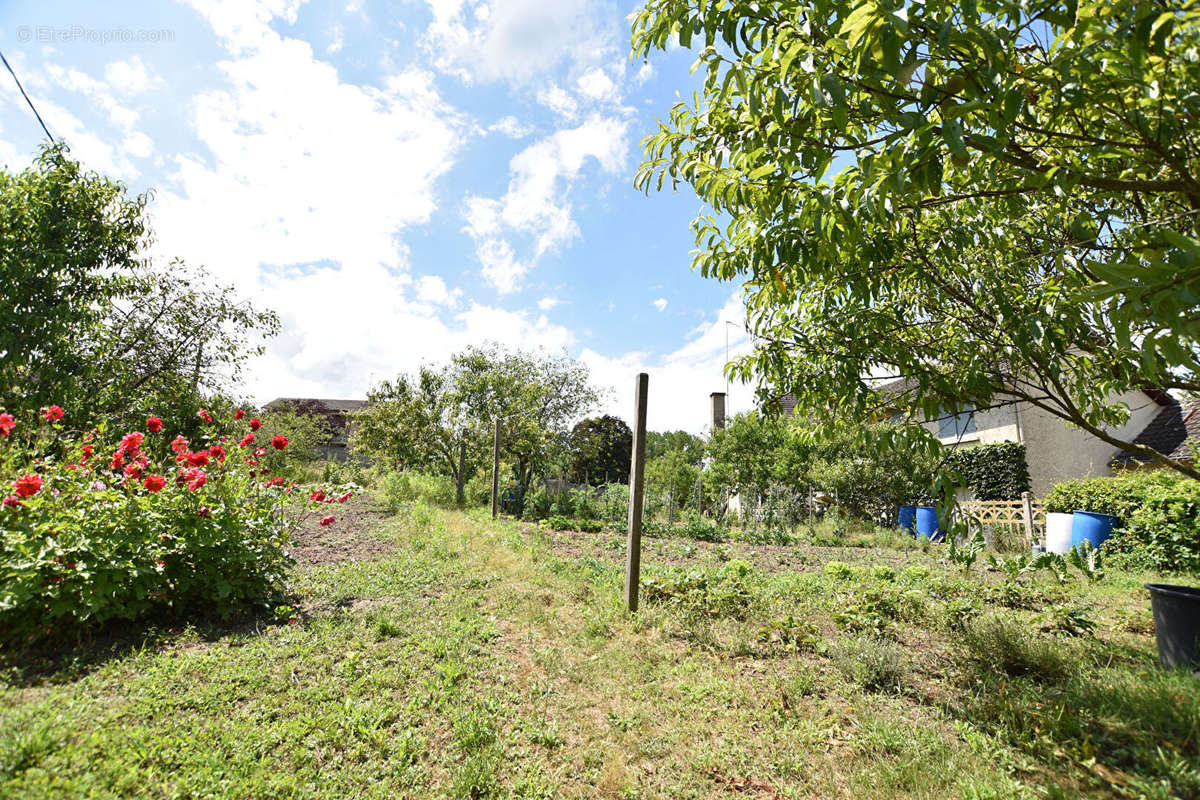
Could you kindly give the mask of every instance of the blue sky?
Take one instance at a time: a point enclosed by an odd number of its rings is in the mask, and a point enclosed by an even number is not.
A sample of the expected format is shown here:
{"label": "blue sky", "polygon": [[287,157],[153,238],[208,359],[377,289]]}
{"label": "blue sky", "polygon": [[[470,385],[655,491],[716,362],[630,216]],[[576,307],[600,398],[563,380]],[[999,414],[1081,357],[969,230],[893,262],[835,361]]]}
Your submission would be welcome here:
{"label": "blue sky", "polygon": [[[362,396],[369,384],[488,338],[523,347],[565,348],[591,365],[598,383],[616,388],[606,408],[629,418],[633,374],[651,373],[650,427],[701,430],[706,424],[709,392],[721,390],[727,333],[736,354],[747,347],[736,286],[703,279],[690,270],[691,222],[701,205],[691,191],[642,195],[631,187],[642,138],[697,81],[689,72],[693,54],[678,51],[630,63],[628,5],[590,0],[411,0],[394,4],[364,0],[237,0],[85,4],[19,0],[0,7],[0,44],[55,136],[65,138],[85,165],[125,181],[135,192],[153,188],[154,257],[196,263],[282,316],[283,330],[251,372],[243,389],[261,401],[276,396]],[[25,167],[43,135],[6,74],[0,82],[0,165]],[[746,409],[750,392],[734,386],[733,410]]]}

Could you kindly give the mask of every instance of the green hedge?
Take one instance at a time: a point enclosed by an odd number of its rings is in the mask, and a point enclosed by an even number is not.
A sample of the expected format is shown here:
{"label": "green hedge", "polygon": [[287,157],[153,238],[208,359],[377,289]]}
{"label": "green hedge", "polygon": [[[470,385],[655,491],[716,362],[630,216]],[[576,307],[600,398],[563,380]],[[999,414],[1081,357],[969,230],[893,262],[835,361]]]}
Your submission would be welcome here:
{"label": "green hedge", "polygon": [[1068,513],[1077,510],[1108,514],[1118,517],[1123,523],[1105,544],[1105,550],[1112,554],[1117,564],[1127,568],[1187,572],[1200,575],[1200,482],[1168,471],[1138,471],[1114,477],[1077,480],[1058,485],[1047,494],[1044,503],[1047,511]]}
{"label": "green hedge", "polygon": [[978,500],[1019,500],[1022,493],[1030,490],[1030,479],[1026,457],[1026,449],[1024,443],[1003,442],[953,450],[946,464],[961,474]]}

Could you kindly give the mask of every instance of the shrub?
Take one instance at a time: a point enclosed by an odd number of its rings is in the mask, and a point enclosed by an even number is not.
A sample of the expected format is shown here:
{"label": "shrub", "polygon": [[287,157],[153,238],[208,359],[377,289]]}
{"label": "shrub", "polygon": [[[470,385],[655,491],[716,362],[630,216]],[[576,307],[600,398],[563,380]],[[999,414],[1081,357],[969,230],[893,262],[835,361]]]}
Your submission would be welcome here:
{"label": "shrub", "polygon": [[[309,497],[269,474],[264,464],[268,452],[242,436],[245,424],[221,425],[205,415],[203,439],[175,439],[153,419],[145,432],[128,432],[118,445],[93,432],[79,441],[63,435],[59,421],[44,423],[35,437],[0,436],[0,480],[16,490],[0,507],[0,640],[30,639],[118,619],[133,620],[158,612],[184,614],[203,609],[226,615],[247,604],[273,603],[283,599],[289,559],[285,548],[297,523],[324,495]],[[165,440],[174,442],[170,456],[151,456]],[[269,449],[287,449],[282,434]],[[330,492],[330,501],[347,496]]]}
{"label": "shrub", "polygon": [[408,470],[387,472],[379,481],[379,494],[386,508],[393,513],[399,512],[408,505],[419,500],[430,505],[445,508],[454,507],[456,500],[456,489],[453,481],[449,476],[427,474]]}
{"label": "shrub", "polygon": [[1046,496],[1045,504],[1048,511],[1084,510],[1117,516],[1124,522],[1102,548],[1114,556],[1114,563],[1125,568],[1147,569],[1200,573],[1200,482],[1163,471],[1144,471],[1108,478],[1098,478],[1073,481],[1058,485]]}
{"label": "shrub", "polygon": [[1026,457],[1026,447],[1022,442],[1003,442],[973,447],[954,449],[947,458],[946,465],[960,473],[978,500],[1019,500],[1022,493],[1030,490],[1030,479]]}
{"label": "shrub", "polygon": [[552,496],[551,505],[551,510],[554,515],[565,517],[573,517],[575,514],[575,501],[574,494],[568,490],[561,490]]}
{"label": "shrub", "polygon": [[593,533],[597,533],[604,530],[604,522],[596,519],[581,519],[577,521],[578,530],[584,532]]}
{"label": "shrub", "polygon": [[572,531],[579,530],[574,520],[564,516],[556,514],[548,518],[547,525],[552,529],[558,531]]}
{"label": "shrub", "polygon": [[542,487],[533,490],[526,495],[521,517],[528,521],[539,521],[550,516],[552,508],[552,499]]}
{"label": "shrub", "polygon": [[608,523],[622,524],[627,522],[629,497],[629,486],[625,484],[612,483],[604,485],[601,490],[597,499],[599,517]]}
{"label": "shrub", "polygon": [[1025,627],[1012,620],[993,615],[969,621],[963,627],[960,635],[968,660],[987,670],[1002,672],[1010,676],[1028,676],[1046,682],[1059,682],[1067,676],[1068,661],[1060,645],[1053,641],[1042,638]]}
{"label": "shrub", "polygon": [[840,639],[830,647],[830,655],[835,665],[847,679],[870,691],[902,691],[908,669],[903,650],[894,642],[874,637],[863,637],[850,639]]}
{"label": "shrub", "polygon": [[1153,486],[1147,491],[1141,507],[1134,512],[1123,529],[1119,529],[1104,549],[1119,555],[1118,562],[1131,566],[1141,566],[1164,571],[1175,570],[1200,574],[1200,481],[1183,479],[1170,486]]}
{"label": "shrub", "polygon": [[1069,513],[1078,510],[1107,514],[1126,520],[1142,505],[1148,492],[1154,487],[1174,487],[1190,479],[1159,471],[1144,471],[1109,477],[1082,479],[1065,482],[1054,487],[1044,498],[1045,511]]}

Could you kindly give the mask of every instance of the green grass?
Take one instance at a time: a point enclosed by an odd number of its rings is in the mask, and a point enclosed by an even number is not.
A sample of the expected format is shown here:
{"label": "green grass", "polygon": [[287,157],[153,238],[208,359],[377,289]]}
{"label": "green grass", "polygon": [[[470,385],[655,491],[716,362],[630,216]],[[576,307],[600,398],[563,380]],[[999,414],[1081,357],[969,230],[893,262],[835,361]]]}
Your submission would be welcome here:
{"label": "green grass", "polygon": [[[485,798],[911,797],[915,798],[1200,797],[1200,680],[1157,667],[1142,576],[1117,573],[1093,587],[1075,579],[1062,589],[1043,576],[1023,576],[1017,590],[979,569],[965,575],[936,561],[937,550],[805,549],[783,567],[775,550],[737,544],[647,542],[643,608],[632,617],[621,608],[621,552],[599,534],[592,550],[566,549],[546,531],[457,512],[429,512],[392,519],[375,533],[397,547],[379,560],[300,568],[295,581],[304,611],[298,624],[152,634],[114,645],[80,646],[49,665],[9,654],[0,695],[0,798]],[[1045,633],[1040,611],[1067,598],[1097,622],[1088,636]]]}

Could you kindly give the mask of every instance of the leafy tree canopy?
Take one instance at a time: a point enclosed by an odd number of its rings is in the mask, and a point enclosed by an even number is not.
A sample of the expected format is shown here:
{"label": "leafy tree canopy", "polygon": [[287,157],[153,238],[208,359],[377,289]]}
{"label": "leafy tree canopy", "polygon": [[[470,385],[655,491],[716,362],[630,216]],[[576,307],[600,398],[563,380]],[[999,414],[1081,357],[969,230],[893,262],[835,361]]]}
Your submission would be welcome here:
{"label": "leafy tree canopy", "polygon": [[703,438],[682,430],[659,432],[651,431],[647,432],[646,457],[648,463],[674,452],[681,453],[685,462],[694,466],[700,466],[704,458],[706,443]]}
{"label": "leafy tree canopy", "polygon": [[437,472],[455,477],[462,502],[462,486],[481,465],[490,462],[494,420],[500,418],[502,456],[512,461],[519,481],[524,487],[564,450],[570,424],[595,406],[600,394],[591,384],[587,366],[566,356],[506,349],[494,343],[459,351],[443,366],[424,365],[414,375],[402,375],[369,391],[367,408],[357,414],[350,446],[358,452],[396,467]]}
{"label": "leafy tree canopy", "polygon": [[627,483],[630,472],[633,432],[624,421],[611,415],[605,415],[600,417],[585,419],[575,425],[571,432],[569,445],[571,452],[570,480],[575,483],[586,483],[597,486],[607,483]]}
{"label": "leafy tree canopy", "polygon": [[1129,412],[1111,401],[1114,392],[1147,385],[1193,391],[1200,387],[1200,94],[1200,12],[1190,5],[1127,0],[927,0],[776,0],[772,2],[649,0],[633,19],[633,52],[640,57],[677,43],[696,50],[705,85],[691,103],[678,103],[658,131],[645,140],[639,187],[690,184],[716,213],[696,219],[697,266],[705,276],[744,282],[749,322],[761,345],[732,370],[774,391],[791,391],[814,416],[866,418],[890,403],[871,376],[892,375],[910,379],[903,401],[926,413],[1027,402],[1124,449],[1139,452],[1197,478],[1200,472],[1109,433]]}

